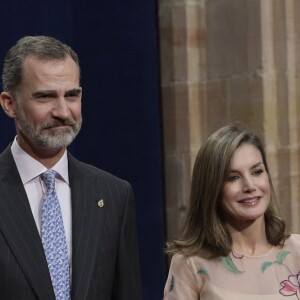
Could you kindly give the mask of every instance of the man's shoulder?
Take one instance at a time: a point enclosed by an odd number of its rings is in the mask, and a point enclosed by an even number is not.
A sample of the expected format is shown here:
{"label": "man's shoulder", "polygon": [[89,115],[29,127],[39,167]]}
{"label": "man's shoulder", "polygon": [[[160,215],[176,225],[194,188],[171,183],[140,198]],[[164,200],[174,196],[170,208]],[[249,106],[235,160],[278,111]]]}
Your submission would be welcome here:
{"label": "man's shoulder", "polygon": [[1,151],[0,152],[0,160],[6,160],[8,157],[12,157],[11,148],[11,144],[9,144],[6,148]]}
{"label": "man's shoulder", "polygon": [[69,172],[74,172],[80,173],[86,177],[97,177],[102,180],[111,181],[116,183],[118,182],[123,184],[128,182],[102,169],[90,164],[84,162],[79,160],[73,156],[69,153],[68,154],[69,168]]}
{"label": "man's shoulder", "polygon": [[1,166],[0,171],[1,173],[5,173],[7,169],[9,169],[13,166],[15,165],[13,158],[13,156],[11,150],[11,144],[5,149],[1,151],[3,152],[0,152],[0,164]]}

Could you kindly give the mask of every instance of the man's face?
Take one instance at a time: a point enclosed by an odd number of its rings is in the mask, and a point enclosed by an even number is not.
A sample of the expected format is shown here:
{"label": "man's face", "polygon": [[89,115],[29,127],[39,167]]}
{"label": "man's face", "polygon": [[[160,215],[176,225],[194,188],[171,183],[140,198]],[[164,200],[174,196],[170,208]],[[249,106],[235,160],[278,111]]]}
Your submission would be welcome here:
{"label": "man's face", "polygon": [[15,120],[17,131],[17,137],[19,145],[26,151],[37,149],[61,149],[67,147],[73,140],[80,130],[82,121],[81,112],[81,103],[82,91],[79,85],[79,71],[75,62],[69,57],[63,60],[41,60],[33,56],[28,56],[25,61],[23,68],[23,79],[17,90],[15,102]]}

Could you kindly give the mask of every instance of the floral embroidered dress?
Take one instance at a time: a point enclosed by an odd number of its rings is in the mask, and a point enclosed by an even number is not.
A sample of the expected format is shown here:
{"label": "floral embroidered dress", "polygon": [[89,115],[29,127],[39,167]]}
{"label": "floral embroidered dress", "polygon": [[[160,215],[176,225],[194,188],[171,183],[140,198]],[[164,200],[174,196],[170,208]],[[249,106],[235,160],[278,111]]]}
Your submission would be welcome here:
{"label": "floral embroidered dress", "polygon": [[192,257],[186,257],[179,254],[175,254],[172,259],[168,277],[165,288],[164,295],[164,300],[264,300],[300,300],[300,235],[293,234],[287,239],[283,248],[278,247],[274,247],[264,255],[260,256],[233,255],[232,252],[229,256],[211,260],[207,260],[196,256]]}

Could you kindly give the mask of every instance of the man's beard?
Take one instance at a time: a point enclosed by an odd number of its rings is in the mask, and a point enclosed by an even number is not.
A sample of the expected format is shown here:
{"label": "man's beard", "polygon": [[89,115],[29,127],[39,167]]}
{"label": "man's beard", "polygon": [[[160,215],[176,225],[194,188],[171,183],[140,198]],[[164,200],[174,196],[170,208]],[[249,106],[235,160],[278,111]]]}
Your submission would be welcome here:
{"label": "man's beard", "polygon": [[[74,121],[68,120],[61,120],[55,119],[47,122],[41,125],[36,126],[28,122],[23,110],[18,108],[18,104],[16,108],[17,118],[15,119],[16,123],[17,130],[21,131],[24,136],[34,145],[38,147],[52,149],[59,149],[67,147],[75,138],[79,132],[81,128],[82,118],[77,125]],[[51,131],[51,128],[54,128],[58,126],[70,126],[67,128],[56,129]]]}

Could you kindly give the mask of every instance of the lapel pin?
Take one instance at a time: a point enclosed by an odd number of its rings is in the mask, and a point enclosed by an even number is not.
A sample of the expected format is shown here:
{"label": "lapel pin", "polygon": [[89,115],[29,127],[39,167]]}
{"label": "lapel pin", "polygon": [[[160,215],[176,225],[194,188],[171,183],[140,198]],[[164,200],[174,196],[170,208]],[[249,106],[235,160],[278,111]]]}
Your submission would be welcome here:
{"label": "lapel pin", "polygon": [[98,205],[101,209],[104,205],[104,200],[102,199],[98,201]]}

